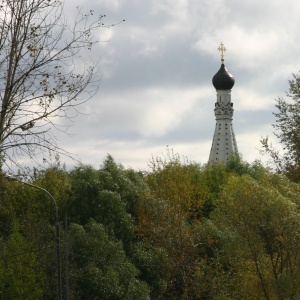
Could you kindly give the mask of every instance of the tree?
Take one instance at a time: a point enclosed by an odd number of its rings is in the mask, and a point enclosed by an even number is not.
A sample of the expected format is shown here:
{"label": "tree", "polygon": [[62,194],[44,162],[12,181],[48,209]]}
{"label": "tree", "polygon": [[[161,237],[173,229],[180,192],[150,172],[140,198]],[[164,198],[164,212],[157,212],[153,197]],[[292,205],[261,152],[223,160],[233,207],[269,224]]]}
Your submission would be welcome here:
{"label": "tree", "polygon": [[84,61],[81,55],[85,50],[89,50],[97,42],[92,35],[94,31],[102,27],[109,27],[103,23],[104,14],[94,18],[92,10],[87,13],[78,8],[78,13],[73,24],[67,24],[63,9],[63,2],[58,0],[2,0],[0,8],[0,67],[1,73],[0,80],[1,84],[0,93],[0,165],[12,163],[18,164],[17,158],[24,155],[36,160],[37,149],[43,152],[62,152],[69,155],[58,146],[52,129],[66,131],[65,127],[59,127],[60,119],[70,118],[76,110],[77,106],[87,101],[97,90],[99,79],[96,74],[97,65],[92,62]]}
{"label": "tree", "polygon": [[[128,210],[134,210],[134,205],[127,205],[131,200],[136,201],[137,195],[137,186],[140,178],[132,171],[124,170],[122,166],[115,163],[109,155],[100,170],[96,170],[91,167],[82,165],[69,172],[56,166],[41,171],[35,170],[30,182],[47,190],[54,196],[60,211],[60,219],[68,220],[69,226],[65,226],[65,231],[61,230],[60,241],[62,254],[65,249],[69,249],[68,253],[70,272],[66,271],[67,260],[61,255],[62,279],[70,273],[70,295],[75,299],[132,299],[148,299],[148,286],[140,280],[139,270],[134,265],[131,259],[135,241],[134,221]],[[57,279],[55,269],[55,217],[53,204],[45,193],[19,182],[7,181],[0,175],[0,291],[4,291],[8,295],[6,284],[9,279],[6,267],[6,257],[10,258],[11,251],[11,264],[14,260],[14,252],[18,251],[18,242],[21,254],[24,245],[31,245],[26,248],[37,262],[37,267],[28,268],[25,262],[22,266],[24,275],[16,276],[14,283],[9,286],[13,291],[15,286],[22,285],[16,280],[34,280],[28,287],[42,294],[43,298],[52,299],[56,297],[56,289]],[[22,239],[18,238],[14,244],[15,248],[5,253],[13,227],[16,222]],[[103,265],[102,257],[110,259]],[[14,293],[12,299],[20,299]],[[83,263],[83,255],[87,256]],[[67,242],[71,243],[65,248]],[[79,235],[80,231],[85,234]],[[10,276],[14,276],[13,271]]]}
{"label": "tree", "polygon": [[[57,256],[56,248],[55,213],[54,204],[46,193],[42,191],[23,184],[19,182],[3,181],[0,189],[1,191],[0,203],[2,208],[0,216],[1,220],[1,225],[0,236],[5,240],[16,222],[25,243],[31,242],[30,254],[37,253],[36,258],[43,271],[47,278],[43,281],[42,294],[50,299],[55,298],[57,294],[57,285],[56,266]],[[64,170],[57,170],[53,168],[35,174],[35,181],[29,182],[36,186],[45,187],[56,197],[58,206],[64,207],[66,201],[70,190],[68,183],[68,179]],[[15,243],[16,247],[22,248],[21,239],[17,239]],[[34,273],[39,279],[39,272]],[[25,280],[23,277],[19,280]],[[21,297],[12,297],[15,299]]]}
{"label": "tree", "polygon": [[300,74],[293,74],[293,79],[289,81],[289,92],[286,93],[287,98],[278,98],[276,101],[277,112],[273,113],[276,119],[276,124],[272,125],[276,130],[275,134],[282,146],[284,151],[283,155],[270,144],[268,137],[261,140],[263,148],[263,152],[268,154],[275,165],[277,170],[278,171],[285,174],[291,181],[300,182]]}
{"label": "tree", "polygon": [[298,285],[299,279],[299,253],[300,216],[299,209],[299,188],[277,175],[271,174],[266,171],[259,181],[247,175],[238,176],[232,175],[224,189],[213,214],[213,220],[220,230],[220,241],[223,253],[223,264],[231,275],[231,280],[235,282],[235,288],[228,292],[231,298],[248,299],[296,299],[300,294]]}
{"label": "tree", "polygon": [[18,225],[14,224],[11,235],[4,246],[3,246],[0,265],[0,284],[1,290],[0,294],[2,299],[32,299],[32,300],[41,298],[43,291],[43,282],[45,279],[45,274],[43,274],[41,265],[39,265],[33,245],[30,242],[26,241],[19,231]]}
{"label": "tree", "polygon": [[156,265],[151,268],[144,267],[144,276],[151,280],[152,290],[152,297],[158,299],[162,298],[175,299],[196,299],[201,293],[195,286],[194,281],[197,265],[208,243],[206,240],[204,248],[201,243],[204,242],[203,236],[199,233],[197,225],[201,222],[206,198],[208,191],[203,185],[201,170],[198,165],[187,163],[182,163],[179,156],[170,151],[166,160],[160,158],[152,159],[151,162],[152,172],[148,174],[145,178],[148,187],[140,192],[139,213],[138,224],[139,228],[138,235],[142,238],[149,256],[153,256],[149,260]]}
{"label": "tree", "polygon": [[96,170],[90,166],[81,165],[70,172],[70,177],[72,185],[72,190],[73,194],[69,209],[68,215],[72,220],[84,225],[92,218],[96,221],[106,226],[106,227],[112,235],[122,240],[125,248],[129,246],[129,242],[133,239],[134,235],[133,219],[130,212],[134,210],[134,205],[130,202],[135,202],[137,197],[137,191],[136,182],[132,181],[131,178],[135,179],[131,172],[124,170],[122,166],[115,163],[112,157],[108,155],[100,169]]}
{"label": "tree", "polygon": [[139,271],[130,261],[126,256],[122,243],[108,234],[103,226],[91,219],[85,226],[75,224],[71,224],[69,233],[70,237],[70,253],[71,259],[70,261],[71,287],[73,299],[105,299],[109,300],[116,299],[149,299],[149,290],[148,285],[138,279]]}

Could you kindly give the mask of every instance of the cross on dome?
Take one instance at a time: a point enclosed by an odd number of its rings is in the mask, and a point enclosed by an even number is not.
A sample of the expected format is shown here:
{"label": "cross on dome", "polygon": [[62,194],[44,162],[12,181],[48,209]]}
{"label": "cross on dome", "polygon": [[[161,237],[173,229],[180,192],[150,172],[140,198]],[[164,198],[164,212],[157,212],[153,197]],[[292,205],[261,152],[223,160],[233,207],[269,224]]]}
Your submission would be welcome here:
{"label": "cross on dome", "polygon": [[225,46],[224,45],[222,41],[220,45],[218,48],[218,49],[221,54],[221,62],[224,63],[224,53],[226,50]]}

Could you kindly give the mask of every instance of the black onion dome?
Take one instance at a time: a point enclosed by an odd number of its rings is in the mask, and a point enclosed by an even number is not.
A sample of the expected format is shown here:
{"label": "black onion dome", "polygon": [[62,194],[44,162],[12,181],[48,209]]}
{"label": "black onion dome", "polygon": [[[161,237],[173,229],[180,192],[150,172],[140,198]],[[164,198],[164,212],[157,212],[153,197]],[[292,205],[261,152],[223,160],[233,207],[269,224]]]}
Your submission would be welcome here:
{"label": "black onion dome", "polygon": [[212,80],[212,82],[216,90],[231,90],[234,85],[235,81],[234,77],[230,74],[223,63],[222,64],[219,70],[214,76]]}

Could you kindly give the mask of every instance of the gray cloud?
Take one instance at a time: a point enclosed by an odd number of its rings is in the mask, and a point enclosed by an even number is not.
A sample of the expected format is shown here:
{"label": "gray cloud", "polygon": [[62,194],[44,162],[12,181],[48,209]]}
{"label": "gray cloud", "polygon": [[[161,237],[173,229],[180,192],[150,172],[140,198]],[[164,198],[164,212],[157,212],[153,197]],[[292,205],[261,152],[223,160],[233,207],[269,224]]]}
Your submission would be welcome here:
{"label": "gray cloud", "polygon": [[100,61],[100,73],[102,80],[99,93],[81,109],[85,113],[76,118],[70,131],[74,136],[59,136],[62,146],[77,154],[76,158],[85,163],[99,165],[104,156],[109,153],[126,166],[145,169],[151,154],[160,155],[168,145],[189,158],[203,163],[207,161],[215,123],[213,111],[216,93],[210,80],[220,67],[220,60],[217,48],[220,42],[224,42],[227,49],[225,56],[226,66],[236,79],[236,83],[231,93],[235,110],[233,122],[240,151],[249,162],[260,157],[258,152],[260,136],[272,135],[273,112],[276,96],[283,96],[288,87],[288,80],[293,72],[298,72],[300,63],[298,40],[300,34],[298,13],[300,6],[297,0],[290,1],[288,5],[282,1],[252,1],[195,0],[165,1],[151,0],[147,1],[129,0],[82,1],[66,0],[67,9],[80,5],[107,15],[107,22],[117,22],[126,18],[126,22],[110,29],[103,29],[97,35],[110,42],[101,42],[90,54]]}

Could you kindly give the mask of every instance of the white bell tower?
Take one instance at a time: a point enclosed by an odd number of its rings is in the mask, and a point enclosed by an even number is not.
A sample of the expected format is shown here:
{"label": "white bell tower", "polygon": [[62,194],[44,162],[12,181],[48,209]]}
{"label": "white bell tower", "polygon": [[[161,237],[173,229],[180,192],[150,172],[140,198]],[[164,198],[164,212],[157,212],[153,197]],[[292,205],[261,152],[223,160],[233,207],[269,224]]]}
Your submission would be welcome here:
{"label": "white bell tower", "polygon": [[209,158],[209,163],[225,163],[228,159],[233,153],[238,153],[237,145],[234,133],[232,124],[233,114],[233,104],[231,101],[231,90],[235,82],[234,78],[228,71],[225,67],[224,62],[224,53],[226,50],[222,42],[218,49],[221,54],[221,66],[219,70],[215,75],[212,80],[212,82],[216,90],[217,94],[217,100],[215,104],[214,112],[216,120],[216,125],[213,138],[212,145]]}

